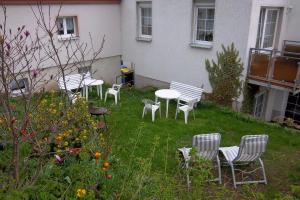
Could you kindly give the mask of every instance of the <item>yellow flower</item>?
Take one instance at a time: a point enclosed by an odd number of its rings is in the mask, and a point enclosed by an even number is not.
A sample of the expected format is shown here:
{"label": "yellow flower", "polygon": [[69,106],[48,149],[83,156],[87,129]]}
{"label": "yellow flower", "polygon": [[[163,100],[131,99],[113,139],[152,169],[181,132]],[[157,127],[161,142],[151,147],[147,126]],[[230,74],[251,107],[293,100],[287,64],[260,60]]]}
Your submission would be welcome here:
{"label": "yellow flower", "polygon": [[59,135],[59,136],[56,137],[57,142],[58,141],[62,141],[63,139],[63,137]]}
{"label": "yellow flower", "polygon": [[65,148],[66,147],[69,145],[67,141],[65,141],[64,144]]}
{"label": "yellow flower", "polygon": [[86,194],[86,190],[84,189],[77,189],[77,197],[79,198],[83,198]]}

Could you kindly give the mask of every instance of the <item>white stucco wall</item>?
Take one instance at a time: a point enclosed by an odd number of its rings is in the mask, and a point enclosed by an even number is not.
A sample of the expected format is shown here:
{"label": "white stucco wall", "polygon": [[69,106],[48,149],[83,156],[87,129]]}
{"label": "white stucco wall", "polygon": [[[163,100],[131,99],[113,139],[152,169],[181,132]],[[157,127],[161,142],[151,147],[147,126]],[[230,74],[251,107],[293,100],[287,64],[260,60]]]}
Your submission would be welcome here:
{"label": "white stucco wall", "polygon": [[144,42],[136,41],[136,0],[123,0],[121,4],[122,48],[122,53],[123,59],[135,63],[136,74],[165,82],[169,82],[173,80],[178,81],[197,86],[204,84],[205,91],[210,92],[211,90],[205,65],[205,59],[209,59],[216,58],[216,52],[221,50],[221,44],[229,45],[232,41],[240,52],[243,61],[246,62],[246,55],[248,54],[247,45],[249,30],[252,2],[252,0],[216,0],[214,44],[212,49],[208,49],[194,48],[190,47],[191,40],[193,9],[193,0],[152,0],[153,31],[152,42],[148,43]]}
{"label": "white stucco wall", "polygon": [[290,0],[290,4],[287,19],[288,19],[286,31],[286,36],[285,34],[286,39],[300,41],[300,1],[298,0]]}
{"label": "white stucco wall", "polygon": [[[91,34],[93,43],[95,49],[100,46],[103,36],[105,35],[104,49],[100,56],[103,58],[121,55],[121,41],[120,8],[120,4],[101,4],[73,5],[67,4],[63,5],[59,15],[62,16],[77,16],[78,22],[79,42],[87,42],[90,49],[90,38],[89,33]],[[37,13],[37,7],[33,6],[31,7],[27,5],[21,6],[22,5],[15,6],[9,5],[7,8],[7,28],[11,28],[13,31],[25,24],[25,30],[28,30],[33,36],[38,26],[35,18],[33,14],[32,9]],[[50,21],[53,25],[58,14],[59,6],[57,5],[51,5],[51,17]],[[43,7],[47,22],[48,10],[48,5],[44,5]],[[54,62],[47,62],[43,67],[53,66]],[[67,54],[64,50],[60,52],[62,58]],[[0,8],[1,24],[2,22],[2,14],[3,10]],[[55,37],[58,47],[61,42]],[[43,35],[40,29],[38,34]]]}

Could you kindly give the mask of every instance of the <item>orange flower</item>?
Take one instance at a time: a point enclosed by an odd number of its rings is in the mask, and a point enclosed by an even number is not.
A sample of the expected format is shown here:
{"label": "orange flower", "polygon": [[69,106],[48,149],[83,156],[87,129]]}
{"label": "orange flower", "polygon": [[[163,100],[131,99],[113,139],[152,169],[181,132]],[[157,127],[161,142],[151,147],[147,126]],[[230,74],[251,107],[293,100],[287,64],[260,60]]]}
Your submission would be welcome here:
{"label": "orange flower", "polygon": [[106,161],[103,163],[103,167],[108,168],[110,166],[109,162]]}
{"label": "orange flower", "polygon": [[101,157],[101,153],[99,152],[95,152],[94,156],[95,156],[96,159],[99,159]]}

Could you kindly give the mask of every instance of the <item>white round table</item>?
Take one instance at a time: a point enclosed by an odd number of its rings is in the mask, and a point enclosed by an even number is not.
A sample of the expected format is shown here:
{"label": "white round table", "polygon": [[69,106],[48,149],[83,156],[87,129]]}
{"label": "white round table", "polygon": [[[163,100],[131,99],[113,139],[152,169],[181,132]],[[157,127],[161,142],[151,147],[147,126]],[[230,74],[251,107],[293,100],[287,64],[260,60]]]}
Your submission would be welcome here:
{"label": "white round table", "polygon": [[104,82],[103,80],[92,79],[88,78],[89,79],[84,79],[83,82],[84,87],[83,92],[84,90],[84,95],[86,98],[87,101],[88,99],[88,87],[91,86],[97,86],[97,94],[99,97],[99,94],[102,101],[102,86]]}
{"label": "white round table", "polygon": [[155,93],[155,100],[157,103],[158,98],[166,99],[166,118],[168,118],[168,114],[169,100],[172,99],[176,99],[181,95],[178,91],[170,89],[160,89],[162,90],[157,90]]}

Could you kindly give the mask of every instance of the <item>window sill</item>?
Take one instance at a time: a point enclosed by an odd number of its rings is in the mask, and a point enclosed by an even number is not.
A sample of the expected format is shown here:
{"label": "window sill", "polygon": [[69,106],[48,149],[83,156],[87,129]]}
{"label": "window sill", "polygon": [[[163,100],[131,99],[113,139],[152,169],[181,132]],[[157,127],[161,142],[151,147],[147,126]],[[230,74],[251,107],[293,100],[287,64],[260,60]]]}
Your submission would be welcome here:
{"label": "window sill", "polygon": [[151,42],[152,41],[152,37],[136,37],[137,42],[138,41],[147,42]]}
{"label": "window sill", "polygon": [[197,48],[210,49],[213,47],[213,43],[211,42],[204,42],[206,43],[202,42],[204,43],[198,42],[199,43],[194,42],[189,44],[191,45],[190,46],[194,48]]}
{"label": "window sill", "polygon": [[79,36],[69,36],[61,37],[63,36],[58,36],[58,41],[74,40],[78,40],[79,38]]}

